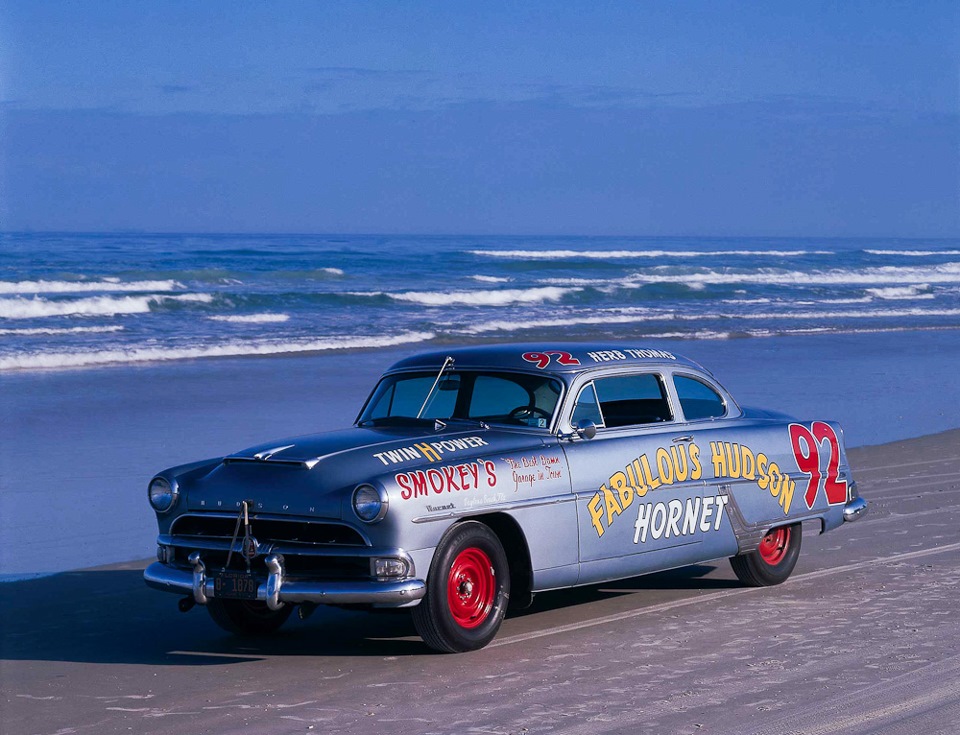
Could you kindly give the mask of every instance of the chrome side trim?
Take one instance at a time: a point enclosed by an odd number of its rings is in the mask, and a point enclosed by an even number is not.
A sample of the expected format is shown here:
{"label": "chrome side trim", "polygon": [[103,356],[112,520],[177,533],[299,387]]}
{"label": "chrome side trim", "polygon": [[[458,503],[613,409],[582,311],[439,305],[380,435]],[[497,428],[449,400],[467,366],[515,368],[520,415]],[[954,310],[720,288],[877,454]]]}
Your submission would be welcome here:
{"label": "chrome side trim", "polygon": [[[426,590],[425,582],[419,578],[388,582],[372,581],[314,581],[285,578],[281,563],[277,569],[272,571],[266,583],[259,584],[257,597],[272,607],[271,603],[280,606],[285,603],[344,604],[369,604],[379,607],[405,607],[415,604],[424,597]],[[204,605],[212,597],[213,581],[205,579],[199,588],[194,585],[195,574],[189,571],[170,567],[155,561],[144,570],[144,581],[152,588],[181,595],[193,593],[197,602],[202,596]]]}
{"label": "chrome side trim", "polygon": [[864,515],[867,511],[868,505],[866,501],[861,497],[857,497],[845,504],[843,511],[843,518],[844,522],[854,522]]}
{"label": "chrome side trim", "polygon": [[521,500],[504,503],[498,503],[486,505],[479,505],[466,509],[433,515],[421,516],[411,519],[415,523],[422,523],[453,519],[459,517],[476,515],[481,513],[506,511],[572,502],[576,502],[577,496],[566,494],[565,495],[535,500]]}

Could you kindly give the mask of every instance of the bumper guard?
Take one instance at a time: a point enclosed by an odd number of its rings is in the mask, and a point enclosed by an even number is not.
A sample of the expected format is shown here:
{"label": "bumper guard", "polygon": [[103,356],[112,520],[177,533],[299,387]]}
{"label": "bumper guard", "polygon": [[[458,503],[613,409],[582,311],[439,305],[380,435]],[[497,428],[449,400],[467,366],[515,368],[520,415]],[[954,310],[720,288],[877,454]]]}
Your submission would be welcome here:
{"label": "bumper guard", "polygon": [[[258,585],[257,600],[264,601],[269,609],[277,610],[287,603],[342,604],[371,604],[378,607],[404,607],[415,603],[424,597],[426,590],[424,581],[419,579],[380,581],[371,580],[337,581],[316,581],[286,578],[282,555],[272,554],[264,558],[268,573],[266,580]],[[207,574],[206,567],[198,552],[193,552],[188,559],[193,566],[192,571],[172,567],[159,562],[152,563],[144,570],[144,580],[148,586],[162,591],[191,595],[198,604],[205,605],[214,595],[214,582]]]}

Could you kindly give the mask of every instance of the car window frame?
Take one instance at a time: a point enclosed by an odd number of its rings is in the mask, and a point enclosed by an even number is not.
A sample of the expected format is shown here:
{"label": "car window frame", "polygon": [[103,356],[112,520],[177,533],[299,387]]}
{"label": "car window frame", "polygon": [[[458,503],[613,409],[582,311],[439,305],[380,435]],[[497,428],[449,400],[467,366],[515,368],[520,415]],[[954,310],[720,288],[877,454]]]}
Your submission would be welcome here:
{"label": "car window frame", "polygon": [[[712,422],[716,422],[738,417],[742,415],[742,410],[727,390],[709,376],[687,370],[679,369],[670,371],[668,387],[682,418],[680,423],[693,425]],[[674,380],[677,376],[694,380],[708,387],[720,396],[723,401],[725,409],[724,415],[716,417],[709,417],[694,419],[688,419],[683,408]]]}
{"label": "car window frame", "polygon": [[[612,370],[608,368],[585,372],[578,374],[569,386],[568,395],[574,397],[562,409],[559,426],[565,430],[576,433],[576,429],[573,425],[572,418],[582,390],[596,381],[608,378],[653,374],[658,378],[672,416],[670,421],[634,424],[612,427],[597,425],[598,436],[605,435],[617,435],[628,433],[661,431],[676,427],[681,421],[677,418],[683,414],[678,412],[678,398],[673,387],[672,371],[659,366],[649,366],[641,368],[627,368]],[[597,393],[597,403],[601,416],[605,420]]]}

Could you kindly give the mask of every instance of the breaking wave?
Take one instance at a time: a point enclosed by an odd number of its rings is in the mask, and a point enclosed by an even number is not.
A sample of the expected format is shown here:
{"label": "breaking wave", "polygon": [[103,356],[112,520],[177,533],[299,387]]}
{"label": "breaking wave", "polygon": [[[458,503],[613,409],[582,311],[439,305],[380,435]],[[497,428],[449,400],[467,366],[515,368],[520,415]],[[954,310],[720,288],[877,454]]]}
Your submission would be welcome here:
{"label": "breaking wave", "polygon": [[125,330],[123,326],[116,325],[114,326],[84,327],[62,328],[6,328],[0,329],[0,335],[37,336],[53,336],[73,334],[83,334],[112,333]]}
{"label": "breaking wave", "polygon": [[59,369],[148,362],[169,361],[215,357],[230,357],[289,354],[367,348],[379,348],[426,341],[434,338],[435,334],[431,332],[407,332],[388,337],[382,336],[361,337],[333,336],[320,340],[282,341],[254,341],[234,342],[198,347],[174,348],[117,348],[97,351],[69,352],[36,352],[0,357],[0,370]]}
{"label": "breaking wave", "polygon": [[945,256],[960,256],[960,250],[925,251],[919,250],[883,250],[867,249],[863,251],[868,254],[882,256],[926,257]]}
{"label": "breaking wave", "polygon": [[506,283],[511,281],[512,279],[508,277],[503,277],[483,275],[473,275],[469,277],[477,282],[486,283]]}
{"label": "breaking wave", "polygon": [[558,301],[568,294],[582,291],[579,287],[562,288],[551,286],[526,289],[511,289],[484,291],[415,292],[391,293],[374,292],[366,295],[375,296],[385,295],[396,301],[416,303],[427,306],[465,305],[470,306],[501,306],[513,304],[526,304]]}
{"label": "breaking wave", "polygon": [[0,281],[0,294],[28,294],[55,293],[60,294],[98,292],[160,292],[173,291],[184,286],[174,280],[157,280],[122,282],[118,279],[107,278],[99,281],[48,281],[44,280],[11,282],[7,281]]}
{"label": "breaking wave", "polygon": [[187,294],[177,295],[151,294],[153,295],[115,297],[105,296],[66,300],[50,300],[37,296],[30,299],[22,297],[0,298],[0,319],[26,319],[63,316],[109,316],[113,315],[147,313],[151,311],[151,307],[168,303],[185,302],[208,303],[213,302],[213,296],[209,294]]}
{"label": "breaking wave", "polygon": [[928,292],[929,284],[920,284],[911,286],[895,287],[873,288],[866,289],[867,293],[876,298],[887,300],[904,300],[933,299],[934,295]]}
{"label": "breaking wave", "polygon": [[215,321],[234,323],[248,323],[252,324],[265,323],[280,323],[289,321],[290,317],[288,314],[278,313],[264,313],[262,314],[240,315],[218,315],[206,317],[210,320]]}
{"label": "breaking wave", "polygon": [[832,254],[832,251],[786,250],[775,250],[757,251],[753,250],[681,251],[659,250],[600,250],[594,251],[576,250],[472,250],[468,253],[476,256],[520,260],[555,260],[580,258],[598,260],[610,260],[640,258],[690,258],[735,256],[754,257],[796,257],[815,254],[826,255]]}
{"label": "breaking wave", "polygon": [[691,286],[698,285],[733,285],[742,284],[796,286],[869,285],[921,284],[925,286],[932,284],[960,284],[960,263],[948,263],[924,268],[909,268],[886,266],[853,270],[789,271],[766,268],[745,272],[706,270],[690,273],[662,272],[667,269],[657,268],[648,273],[637,273],[618,279],[562,278],[543,279],[541,283],[563,287],[611,287],[636,288],[651,284],[673,283]]}

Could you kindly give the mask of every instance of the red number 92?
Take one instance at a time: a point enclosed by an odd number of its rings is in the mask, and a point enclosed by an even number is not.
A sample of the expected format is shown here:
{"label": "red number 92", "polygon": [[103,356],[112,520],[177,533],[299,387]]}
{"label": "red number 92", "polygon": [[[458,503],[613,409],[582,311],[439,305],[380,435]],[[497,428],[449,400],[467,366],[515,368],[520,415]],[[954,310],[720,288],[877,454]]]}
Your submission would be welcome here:
{"label": "red number 92", "polygon": [[[789,431],[793,453],[800,471],[808,475],[807,487],[804,494],[804,499],[808,509],[812,509],[822,484],[828,505],[833,505],[846,502],[848,493],[847,480],[839,480],[839,469],[841,452],[839,440],[835,431],[830,425],[824,422],[814,422],[809,429],[805,426],[798,424],[790,424]],[[820,447],[826,449],[826,474],[821,473]]]}

